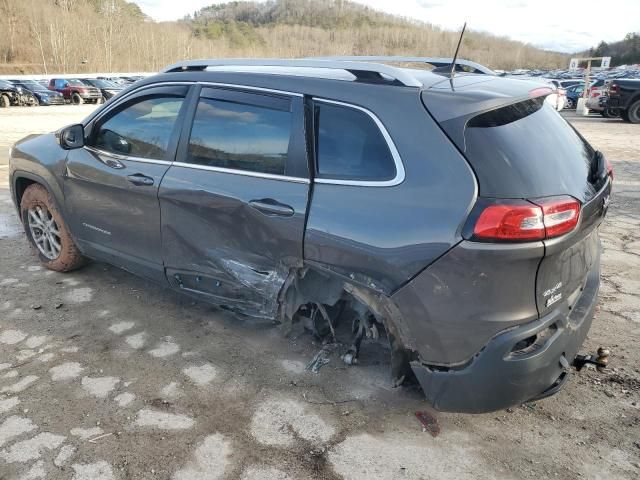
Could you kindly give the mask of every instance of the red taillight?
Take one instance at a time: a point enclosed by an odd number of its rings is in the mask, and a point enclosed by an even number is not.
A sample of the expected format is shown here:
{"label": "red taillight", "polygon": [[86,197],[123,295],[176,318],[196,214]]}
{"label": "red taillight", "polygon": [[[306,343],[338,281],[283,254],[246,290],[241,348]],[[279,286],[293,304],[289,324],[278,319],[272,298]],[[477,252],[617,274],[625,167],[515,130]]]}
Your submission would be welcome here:
{"label": "red taillight", "polygon": [[530,98],[533,98],[541,96],[545,96],[553,93],[553,89],[549,87],[539,87],[529,91],[529,94]]}
{"label": "red taillight", "polygon": [[515,241],[530,241],[556,237],[572,231],[578,223],[580,212],[580,203],[571,197],[555,197],[532,202],[515,200],[511,203],[504,203],[486,206],[481,212],[475,224],[473,231],[473,237],[478,240]]}
{"label": "red taillight", "polygon": [[485,208],[480,215],[474,227],[474,236],[481,239],[510,240],[532,240],[543,239],[545,233],[541,208],[527,202],[522,202],[522,204],[516,204],[508,205],[504,204],[492,205]]}
{"label": "red taillight", "polygon": [[551,238],[559,236],[572,231],[576,226],[578,222],[580,213],[580,203],[571,197],[556,197],[558,198],[546,199],[535,202],[542,208],[543,214],[543,221],[546,233],[546,238]]}
{"label": "red taillight", "polygon": [[612,95],[618,95],[619,93],[619,86],[616,84],[611,84],[609,88],[609,94]]}
{"label": "red taillight", "polygon": [[612,164],[609,161],[605,156],[605,162],[607,173],[610,177],[611,181],[613,181],[614,177],[614,172]]}

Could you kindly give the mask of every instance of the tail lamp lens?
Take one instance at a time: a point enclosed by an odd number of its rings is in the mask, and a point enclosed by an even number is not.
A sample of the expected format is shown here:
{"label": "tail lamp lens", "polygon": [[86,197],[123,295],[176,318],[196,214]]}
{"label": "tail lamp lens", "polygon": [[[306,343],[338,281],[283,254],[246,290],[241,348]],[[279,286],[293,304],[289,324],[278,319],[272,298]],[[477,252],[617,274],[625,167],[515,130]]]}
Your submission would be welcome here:
{"label": "tail lamp lens", "polygon": [[572,231],[578,223],[580,211],[580,203],[571,197],[562,197],[560,198],[550,199],[537,202],[543,210],[543,218],[546,234],[546,238],[551,238],[559,236]]}
{"label": "tail lamp lens", "polygon": [[535,202],[513,200],[513,203],[503,203],[486,206],[479,215],[473,230],[473,238],[482,241],[531,241],[560,236],[573,230],[578,223],[580,212],[580,203],[571,197],[565,196],[540,200]]}
{"label": "tail lamp lens", "polygon": [[474,228],[474,236],[481,239],[510,240],[530,240],[543,239],[545,233],[541,208],[532,204],[516,205],[502,205],[491,205],[485,208],[480,215]]}

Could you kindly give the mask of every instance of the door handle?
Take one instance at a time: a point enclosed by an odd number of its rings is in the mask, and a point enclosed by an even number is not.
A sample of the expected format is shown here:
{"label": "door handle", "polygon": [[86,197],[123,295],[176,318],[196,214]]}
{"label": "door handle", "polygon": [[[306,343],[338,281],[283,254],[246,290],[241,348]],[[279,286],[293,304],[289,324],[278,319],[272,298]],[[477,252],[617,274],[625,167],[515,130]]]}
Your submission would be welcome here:
{"label": "door handle", "polygon": [[133,184],[139,186],[152,186],[154,183],[154,179],[142,174],[138,173],[136,174],[128,175],[127,180]]}
{"label": "door handle", "polygon": [[249,201],[249,205],[253,208],[267,215],[272,215],[289,217],[294,215],[295,211],[291,206],[277,202],[276,200],[268,198],[264,199],[256,200]]}

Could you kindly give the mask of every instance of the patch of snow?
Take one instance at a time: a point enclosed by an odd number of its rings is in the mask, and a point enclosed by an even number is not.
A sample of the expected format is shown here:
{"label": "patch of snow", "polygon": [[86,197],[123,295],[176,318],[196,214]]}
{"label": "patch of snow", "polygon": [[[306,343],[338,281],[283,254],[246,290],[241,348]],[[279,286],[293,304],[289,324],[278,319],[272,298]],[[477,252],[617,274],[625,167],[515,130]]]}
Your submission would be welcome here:
{"label": "patch of snow", "polygon": [[91,428],[81,428],[77,427],[70,430],[71,435],[78,437],[83,440],[86,440],[100,435],[104,433],[104,432],[101,428],[96,426]]}
{"label": "patch of snow", "polygon": [[290,446],[294,444],[296,436],[316,444],[328,442],[335,432],[335,428],[314,413],[308,412],[305,405],[295,400],[288,399],[274,400],[263,402],[256,410],[251,422],[251,431],[254,437],[261,443],[268,445],[275,445]]}
{"label": "patch of snow", "polygon": [[198,366],[193,365],[183,369],[183,373],[194,383],[199,386],[203,386],[209,383],[214,380],[217,375],[217,369],[213,365],[209,363],[205,363],[204,365]]}
{"label": "patch of snow", "polygon": [[116,396],[114,399],[119,406],[121,407],[125,407],[132,403],[135,399],[137,397],[133,394],[129,392],[125,392]]}
{"label": "patch of snow", "polygon": [[60,365],[54,367],[49,370],[49,372],[53,381],[62,381],[72,379],[78,377],[84,369],[79,362],[67,362]]}
{"label": "patch of snow", "polygon": [[76,450],[75,446],[69,445],[64,445],[60,450],[53,462],[56,467],[61,467],[75,454]]}
{"label": "patch of snow", "polygon": [[90,464],[73,464],[74,473],[71,480],[115,480],[115,476],[112,469],[111,465],[105,461],[100,461]]}
{"label": "patch of snow", "polygon": [[0,447],[1,447],[12,439],[24,433],[30,432],[38,428],[32,421],[31,419],[14,415],[7,418],[0,426]]}
{"label": "patch of snow", "polygon": [[0,343],[9,345],[13,345],[20,342],[26,338],[27,334],[19,330],[8,329],[0,333]]}
{"label": "patch of snow", "polygon": [[156,347],[148,352],[151,355],[155,357],[162,358],[170,356],[175,354],[180,351],[180,346],[172,341],[171,337],[166,337],[163,341],[159,343]]}
{"label": "patch of snow", "polygon": [[134,328],[135,324],[135,322],[131,321],[123,321],[114,324],[109,327],[109,330],[113,333],[118,334],[118,335],[123,333]]}
{"label": "patch of snow", "polygon": [[0,452],[0,456],[8,463],[14,463],[16,462],[23,463],[40,458],[44,450],[53,450],[59,447],[64,441],[66,437],[48,432],[43,432],[30,439],[21,441],[14,444],[10,447]]}
{"label": "patch of snow", "polygon": [[120,381],[120,379],[116,377],[88,377],[86,376],[82,378],[81,384],[84,390],[88,393],[98,398],[105,398],[116,386]]}
{"label": "patch of snow", "polygon": [[143,331],[126,337],[125,340],[128,346],[134,349],[140,349],[145,345],[148,334]]}
{"label": "patch of snow", "polygon": [[0,414],[6,413],[12,409],[20,403],[20,399],[17,397],[11,397],[4,399],[0,399]]}
{"label": "patch of snow", "polygon": [[66,301],[73,303],[85,303],[90,301],[93,297],[93,289],[88,287],[78,288],[74,289],[67,293],[65,297]]}
{"label": "patch of snow", "polygon": [[47,340],[47,336],[33,336],[28,338],[25,342],[25,346],[26,346],[31,349],[34,349],[39,347],[44,344]]}
{"label": "patch of snow", "polygon": [[225,471],[229,462],[229,457],[232,451],[229,443],[222,434],[217,433],[206,437],[198,446],[195,451],[193,460],[188,463],[184,468],[176,472],[171,479],[175,480],[215,480],[224,478]]}
{"label": "patch of snow", "polygon": [[140,427],[154,427],[165,430],[173,430],[188,429],[194,426],[195,422],[192,418],[182,414],[175,414],[148,409],[143,409],[138,412],[135,424]]}
{"label": "patch of snow", "polygon": [[10,386],[3,387],[0,391],[2,393],[18,393],[26,389],[40,377],[33,375],[28,375],[20,380],[14,384]]}

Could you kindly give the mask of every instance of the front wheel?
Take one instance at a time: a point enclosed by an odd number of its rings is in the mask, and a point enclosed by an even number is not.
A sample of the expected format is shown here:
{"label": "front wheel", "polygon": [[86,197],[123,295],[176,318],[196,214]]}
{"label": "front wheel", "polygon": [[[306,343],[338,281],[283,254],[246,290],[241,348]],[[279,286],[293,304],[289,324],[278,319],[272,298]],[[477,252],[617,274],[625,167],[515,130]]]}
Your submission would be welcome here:
{"label": "front wheel", "polygon": [[0,95],[0,108],[7,108],[9,107],[11,103],[9,97],[6,95]]}
{"label": "front wheel", "polygon": [[74,93],[72,96],[71,100],[74,105],[80,105],[84,103],[84,101],[82,97],[77,93]]}
{"label": "front wheel", "polygon": [[626,115],[630,123],[636,124],[640,124],[640,100],[638,100],[633,103],[630,106],[626,111]]}
{"label": "front wheel", "polygon": [[570,109],[576,108],[573,100],[571,99],[567,99],[566,102],[565,108]]}
{"label": "front wheel", "polygon": [[32,184],[24,192],[20,205],[20,211],[23,224],[28,240],[39,255],[40,262],[48,269],[60,272],[67,272],[78,268],[84,265],[86,261],[72,239],[67,227],[50,194],[42,185]]}

